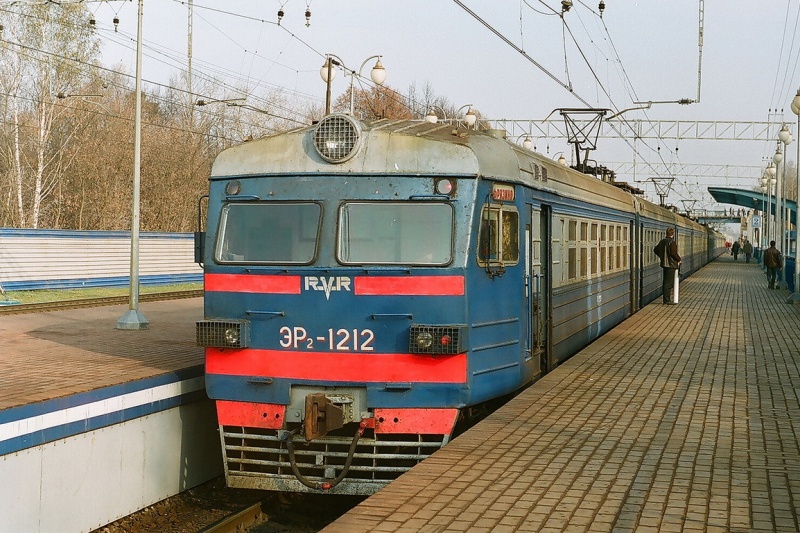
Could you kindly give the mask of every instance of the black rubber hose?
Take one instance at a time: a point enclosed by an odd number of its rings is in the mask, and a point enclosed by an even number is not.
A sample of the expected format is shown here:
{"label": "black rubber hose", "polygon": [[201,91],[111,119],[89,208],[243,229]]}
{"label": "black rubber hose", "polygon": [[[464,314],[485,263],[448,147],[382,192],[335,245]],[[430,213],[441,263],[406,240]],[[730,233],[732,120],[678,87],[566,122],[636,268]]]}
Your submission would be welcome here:
{"label": "black rubber hose", "polygon": [[339,484],[346,476],[350,468],[357,444],[364,431],[365,425],[362,421],[351,443],[346,461],[339,475],[331,481],[319,482],[315,482],[310,480],[301,474],[295,460],[293,441],[293,437],[299,430],[299,428],[289,433],[286,442],[288,452],[292,471],[295,476],[304,486],[317,490],[330,490]]}

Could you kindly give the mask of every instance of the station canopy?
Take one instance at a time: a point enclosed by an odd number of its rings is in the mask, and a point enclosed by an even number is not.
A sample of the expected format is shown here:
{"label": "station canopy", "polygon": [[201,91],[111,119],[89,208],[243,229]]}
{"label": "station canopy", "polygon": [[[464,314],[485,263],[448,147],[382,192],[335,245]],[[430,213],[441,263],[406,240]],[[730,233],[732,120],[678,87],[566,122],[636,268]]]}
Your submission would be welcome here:
{"label": "station canopy", "polygon": [[[734,205],[749,209],[754,209],[763,212],[767,212],[769,206],[769,210],[774,216],[776,213],[776,198],[773,196],[769,198],[759,191],[733,188],[709,187],[708,190],[711,195],[718,203]],[[792,200],[787,200],[786,203],[790,213],[790,222],[796,225],[797,219],[797,202]]]}

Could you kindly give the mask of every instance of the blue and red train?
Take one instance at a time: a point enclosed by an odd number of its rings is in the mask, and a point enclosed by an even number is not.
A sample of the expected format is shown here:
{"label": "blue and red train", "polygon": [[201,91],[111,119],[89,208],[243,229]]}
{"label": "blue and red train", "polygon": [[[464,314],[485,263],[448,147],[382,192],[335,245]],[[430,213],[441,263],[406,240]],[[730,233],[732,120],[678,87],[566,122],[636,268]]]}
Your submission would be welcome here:
{"label": "blue and red train", "polygon": [[229,148],[217,156],[210,179],[206,231],[198,234],[198,257],[205,267],[205,319],[197,323],[197,342],[206,348],[206,388],[216,404],[228,486],[260,489],[361,494],[371,494],[448,442],[458,422],[487,402],[522,389],[661,294],[661,269],[652,251],[668,226],[676,229],[685,277],[724,252],[724,237],[710,229],[590,175],[583,174],[509,142],[495,132],[481,132],[449,124],[387,120],[364,122],[336,113],[313,125]]}

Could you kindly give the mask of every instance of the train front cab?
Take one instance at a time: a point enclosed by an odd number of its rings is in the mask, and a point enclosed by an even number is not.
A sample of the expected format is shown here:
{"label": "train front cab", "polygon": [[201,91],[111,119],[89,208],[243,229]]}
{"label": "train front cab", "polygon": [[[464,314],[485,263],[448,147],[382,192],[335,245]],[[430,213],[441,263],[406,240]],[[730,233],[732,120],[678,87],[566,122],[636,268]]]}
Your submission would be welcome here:
{"label": "train front cab", "polygon": [[[206,240],[206,320],[198,324],[198,337],[206,347],[206,389],[217,405],[228,486],[285,491],[328,490],[335,493],[370,494],[442,446],[451,435],[459,410],[469,399],[466,356],[464,258],[454,259],[455,208],[450,198],[433,195],[434,179],[409,177],[396,186],[407,200],[374,199],[374,193],[383,183],[378,175],[351,178],[346,200],[334,184],[343,177],[321,176],[302,180],[306,189],[297,188],[297,181],[287,176],[212,180],[209,208],[209,234]],[[422,199],[421,188],[431,191]]]}

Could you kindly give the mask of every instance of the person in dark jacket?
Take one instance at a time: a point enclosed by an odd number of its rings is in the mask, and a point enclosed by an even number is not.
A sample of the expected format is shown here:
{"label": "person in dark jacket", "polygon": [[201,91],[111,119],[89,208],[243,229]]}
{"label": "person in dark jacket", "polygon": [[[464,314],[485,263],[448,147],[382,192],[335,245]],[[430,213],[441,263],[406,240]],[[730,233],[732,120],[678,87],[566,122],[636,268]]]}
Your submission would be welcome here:
{"label": "person in dark jacket", "polygon": [[767,269],[768,285],[768,289],[776,289],[776,279],[778,270],[782,269],[782,257],[780,251],[775,246],[775,240],[770,241],[770,247],[764,252],[764,264]]}
{"label": "person in dark jacket", "polygon": [[662,286],[663,296],[663,304],[673,304],[677,303],[672,296],[672,292],[674,288],[674,277],[682,261],[678,251],[677,245],[674,239],[675,229],[669,227],[666,231],[666,237],[659,242],[654,249],[654,253],[659,257],[663,275]]}
{"label": "person in dark jacket", "polygon": [[746,262],[747,263],[749,263],[753,252],[753,248],[752,245],[749,240],[745,239],[744,243],[742,247],[742,250],[745,256]]}
{"label": "person in dark jacket", "polygon": [[738,255],[740,248],[740,244],[738,240],[733,243],[732,247],[732,251],[733,257],[735,261],[738,259]]}

